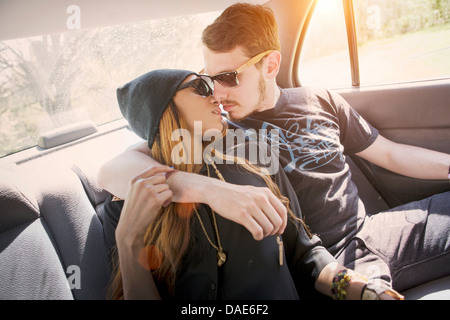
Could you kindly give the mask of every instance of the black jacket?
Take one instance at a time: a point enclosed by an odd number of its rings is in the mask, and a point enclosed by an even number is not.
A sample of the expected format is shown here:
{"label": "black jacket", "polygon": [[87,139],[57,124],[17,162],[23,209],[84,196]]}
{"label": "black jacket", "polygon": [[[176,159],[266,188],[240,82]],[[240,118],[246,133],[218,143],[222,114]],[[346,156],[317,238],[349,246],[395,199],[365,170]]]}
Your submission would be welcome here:
{"label": "black jacket", "polygon": [[[289,299],[310,298],[315,295],[314,283],[321,270],[329,263],[336,261],[321,244],[320,240],[316,235],[310,239],[302,226],[290,221],[283,235],[285,260],[283,265],[279,266],[279,247],[275,236],[267,237],[260,241],[255,241],[249,231],[242,226],[216,215],[222,246],[227,255],[227,260],[223,266],[217,267],[217,252],[208,242],[196,216],[191,217],[191,236],[190,247],[183,260],[182,266],[177,276],[174,299],[196,300],[203,299],[224,299],[228,300],[249,299]],[[266,186],[263,179],[248,172],[235,164],[218,164],[217,167],[227,182],[235,184],[261,186]],[[105,217],[104,221],[105,239],[109,248],[115,247],[114,233],[124,201],[112,202],[108,199],[105,205]],[[289,198],[293,212],[300,217],[301,211],[296,195],[284,173],[281,169],[274,177],[282,193]],[[211,217],[211,210],[207,205],[201,205],[199,211],[209,237],[215,242],[215,233]],[[163,287],[159,285],[161,296],[168,297]],[[210,167],[211,176],[217,178],[214,172]]]}

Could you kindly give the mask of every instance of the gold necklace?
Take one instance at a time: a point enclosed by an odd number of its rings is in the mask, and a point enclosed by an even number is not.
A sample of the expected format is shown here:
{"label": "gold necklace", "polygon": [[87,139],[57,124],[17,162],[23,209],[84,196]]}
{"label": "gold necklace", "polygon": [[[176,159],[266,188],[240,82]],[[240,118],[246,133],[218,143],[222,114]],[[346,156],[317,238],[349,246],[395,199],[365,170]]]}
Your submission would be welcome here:
{"label": "gold necklace", "polygon": [[[194,203],[193,206],[194,210],[197,216],[203,231],[207,239],[211,246],[217,250],[217,261],[218,259],[217,265],[220,267],[226,262],[227,256],[223,249],[221,245],[220,237],[216,219],[215,216],[215,212],[211,209],[214,225],[215,230],[217,238],[218,246],[215,245],[209,237],[200,215]],[[284,261],[284,253],[283,255],[284,248],[283,241],[281,235],[277,234],[276,240],[279,246],[279,265],[282,266]],[[214,169],[217,175],[221,181],[226,182],[214,162],[211,158],[209,158],[210,162]],[[210,176],[209,167],[207,164],[206,166],[208,174],[208,178]]]}
{"label": "gold necklace", "polygon": [[194,210],[197,216],[204,233],[208,241],[213,248],[217,250],[217,264],[219,267],[223,265],[226,261],[227,256],[223,250],[223,248],[221,245],[219,231],[218,229],[214,211],[211,210],[213,218],[214,226],[216,233],[217,238],[218,246],[215,245],[209,237],[205,227],[198,211],[195,206],[195,204],[193,204]]}
{"label": "gold necklace", "polygon": [[[193,203],[193,207],[201,226],[206,238],[212,247],[217,250],[217,264],[219,267],[223,265],[226,261],[227,257],[225,251],[224,253],[223,248],[221,244],[219,231],[215,215],[215,212],[211,209],[214,225],[214,227],[216,234],[218,246],[215,245],[210,238],[207,232],[203,222],[199,213],[195,205]],[[215,163],[211,161],[216,173],[220,180],[225,181],[223,177],[216,166],[215,167]],[[209,168],[208,164],[207,166],[208,178],[210,175]]]}

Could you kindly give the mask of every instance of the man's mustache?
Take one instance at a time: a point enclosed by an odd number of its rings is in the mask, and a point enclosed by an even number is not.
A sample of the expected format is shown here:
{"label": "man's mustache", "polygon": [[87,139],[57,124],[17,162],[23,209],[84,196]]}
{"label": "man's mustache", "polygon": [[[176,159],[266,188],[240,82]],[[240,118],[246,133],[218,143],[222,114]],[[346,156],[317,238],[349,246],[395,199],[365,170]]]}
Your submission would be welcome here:
{"label": "man's mustache", "polygon": [[221,101],[221,104],[224,105],[238,105],[240,104],[236,101],[232,100],[225,100]]}

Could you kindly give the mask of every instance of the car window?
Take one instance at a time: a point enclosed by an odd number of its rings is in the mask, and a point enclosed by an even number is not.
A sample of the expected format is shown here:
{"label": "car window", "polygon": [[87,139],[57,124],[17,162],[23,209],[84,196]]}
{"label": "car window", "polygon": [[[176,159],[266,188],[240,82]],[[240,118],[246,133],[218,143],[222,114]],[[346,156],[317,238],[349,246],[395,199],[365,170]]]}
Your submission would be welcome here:
{"label": "car window", "polygon": [[217,17],[218,12],[212,12],[189,16],[176,17],[86,30],[70,30],[64,33],[9,40],[0,42],[0,157],[36,145],[41,134],[78,121],[90,120],[99,125],[122,117],[116,101],[116,88],[150,70],[160,68],[179,68],[197,71],[203,69],[200,45],[201,31]]}
{"label": "car window", "polygon": [[[360,85],[368,85],[387,84],[445,78],[450,77],[450,2],[430,0],[359,0],[353,2],[358,45]],[[319,0],[310,22],[301,53],[298,73],[301,85],[322,85],[332,88],[351,87],[351,77],[344,16],[341,1],[327,0]]]}

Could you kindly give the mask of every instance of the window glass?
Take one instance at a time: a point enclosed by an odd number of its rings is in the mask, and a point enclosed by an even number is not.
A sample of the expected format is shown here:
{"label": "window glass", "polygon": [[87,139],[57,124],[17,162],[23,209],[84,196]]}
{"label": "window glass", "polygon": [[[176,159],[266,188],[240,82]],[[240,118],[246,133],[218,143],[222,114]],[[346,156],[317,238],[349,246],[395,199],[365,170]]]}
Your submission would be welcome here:
{"label": "window glass", "polygon": [[[450,77],[450,1],[430,0],[359,0],[353,2],[358,43],[359,64],[361,85],[388,84]],[[324,85],[331,88],[347,87],[351,86],[351,79],[348,53],[347,40],[342,40],[346,35],[345,24],[343,16],[342,1],[320,0],[312,17],[300,58],[299,77],[302,85]],[[330,44],[338,41],[342,44],[339,49]]]}
{"label": "window glass", "polygon": [[301,52],[299,67],[299,78],[302,85],[311,85],[328,87],[351,86],[351,79],[348,48],[344,14],[342,1],[330,0],[320,0],[315,9],[308,28]]}
{"label": "window glass", "polygon": [[40,134],[79,121],[90,120],[99,125],[122,117],[116,101],[116,88],[150,70],[160,68],[174,68],[199,70],[203,67],[200,40],[202,30],[218,16],[217,12],[149,21],[89,30],[76,30],[65,33],[4,41],[0,41],[0,157],[36,145]]}
{"label": "window glass", "polygon": [[354,1],[355,21],[357,30],[361,85],[371,84],[398,83],[449,77],[450,73],[450,1],[428,0],[361,0]]}

